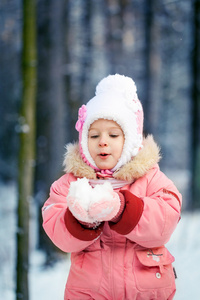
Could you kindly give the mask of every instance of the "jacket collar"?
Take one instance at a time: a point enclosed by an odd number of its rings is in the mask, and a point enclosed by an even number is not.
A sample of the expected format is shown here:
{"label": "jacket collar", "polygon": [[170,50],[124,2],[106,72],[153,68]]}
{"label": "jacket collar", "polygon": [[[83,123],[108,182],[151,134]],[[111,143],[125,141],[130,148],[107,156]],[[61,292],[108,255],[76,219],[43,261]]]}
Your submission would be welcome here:
{"label": "jacket collar", "polygon": [[[113,173],[113,177],[116,179],[130,181],[135,180],[145,175],[154,165],[158,163],[161,158],[159,146],[155,142],[152,135],[150,135],[143,139],[143,147],[137,155],[129,162]],[[79,177],[85,177],[89,179],[96,179],[96,174],[94,170],[90,167],[83,161],[79,152],[79,146],[77,142],[73,144],[71,143],[66,146],[66,151],[63,164],[65,173],[73,173],[74,176]]]}

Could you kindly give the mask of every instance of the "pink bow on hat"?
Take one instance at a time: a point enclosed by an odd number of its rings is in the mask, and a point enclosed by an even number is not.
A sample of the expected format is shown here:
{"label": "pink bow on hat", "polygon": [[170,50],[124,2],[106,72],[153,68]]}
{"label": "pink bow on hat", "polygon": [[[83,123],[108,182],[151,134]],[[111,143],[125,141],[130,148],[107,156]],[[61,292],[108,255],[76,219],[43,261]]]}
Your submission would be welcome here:
{"label": "pink bow on hat", "polygon": [[75,127],[78,132],[82,129],[84,122],[86,118],[87,113],[87,109],[85,105],[83,105],[79,108],[78,115],[78,121],[76,123]]}

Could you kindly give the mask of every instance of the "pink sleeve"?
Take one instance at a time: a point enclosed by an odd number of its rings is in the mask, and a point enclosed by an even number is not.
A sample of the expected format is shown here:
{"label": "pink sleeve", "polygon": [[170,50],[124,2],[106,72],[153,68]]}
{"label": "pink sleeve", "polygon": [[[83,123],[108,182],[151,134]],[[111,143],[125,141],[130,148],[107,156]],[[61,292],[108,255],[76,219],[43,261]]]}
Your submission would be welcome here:
{"label": "pink sleeve", "polygon": [[67,203],[66,198],[69,188],[71,182],[77,180],[74,176],[70,174],[66,174],[52,184],[50,191],[50,196],[44,205],[42,209],[43,223],[43,227],[45,231],[54,244],[64,252],[73,252],[80,251],[84,249],[94,242],[95,239],[100,235],[103,224],[98,231],[93,231],[90,229],[83,228],[79,222],[77,227],[77,221],[73,216],[69,214],[69,210],[67,208]]}
{"label": "pink sleeve", "polygon": [[136,181],[130,191],[122,191],[125,197],[126,205],[121,220],[116,224],[111,224],[111,229],[116,231],[120,234],[124,235],[129,239],[145,247],[156,247],[167,243],[176,227],[180,217],[182,197],[174,185],[172,181],[167,178],[159,169],[154,169],[146,176]]}

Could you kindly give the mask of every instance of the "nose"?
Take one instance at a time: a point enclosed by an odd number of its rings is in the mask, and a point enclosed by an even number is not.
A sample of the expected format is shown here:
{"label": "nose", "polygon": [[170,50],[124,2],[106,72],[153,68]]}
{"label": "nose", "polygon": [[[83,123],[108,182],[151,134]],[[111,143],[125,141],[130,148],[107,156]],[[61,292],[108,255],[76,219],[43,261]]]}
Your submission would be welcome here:
{"label": "nose", "polygon": [[104,147],[108,146],[106,142],[100,142],[99,145],[100,147]]}
{"label": "nose", "polygon": [[99,141],[99,145],[100,147],[104,147],[108,146],[108,144],[105,138],[106,137],[101,137],[101,139]]}

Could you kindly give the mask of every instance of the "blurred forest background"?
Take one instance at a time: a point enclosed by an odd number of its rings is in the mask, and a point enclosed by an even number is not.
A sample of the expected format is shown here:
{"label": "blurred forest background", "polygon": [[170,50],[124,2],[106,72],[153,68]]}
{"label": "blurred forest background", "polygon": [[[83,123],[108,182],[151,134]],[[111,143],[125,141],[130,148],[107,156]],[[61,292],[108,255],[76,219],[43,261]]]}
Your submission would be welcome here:
{"label": "blurred forest background", "polygon": [[[0,183],[9,186],[10,182],[19,182],[20,138],[21,132],[29,135],[29,123],[24,124],[21,112],[25,78],[23,64],[23,45],[31,44],[35,55],[32,66],[36,72],[35,97],[35,107],[31,108],[36,131],[33,145],[26,142],[29,147],[35,147],[36,155],[32,157],[31,167],[34,175],[33,183],[34,191],[32,195],[40,217],[40,209],[47,197],[51,183],[62,174],[62,162],[66,144],[78,138],[74,128],[77,117],[77,111],[80,106],[94,96],[95,87],[99,80],[108,75],[118,73],[132,77],[137,86],[139,98],[143,104],[145,115],[145,134],[152,133],[162,150],[161,169],[174,181],[182,193],[184,210],[194,209],[200,207],[200,81],[200,58],[199,54],[200,41],[200,0],[194,0],[76,0],[41,0],[35,1],[1,0],[0,5],[0,134]],[[30,33],[25,34],[23,30],[28,29],[29,23],[25,23],[25,2],[35,5],[35,31],[36,44],[29,43]],[[51,253],[52,249],[47,243],[40,227],[39,246]],[[30,102],[25,98],[26,112]],[[36,223],[42,224],[39,218]]]}

